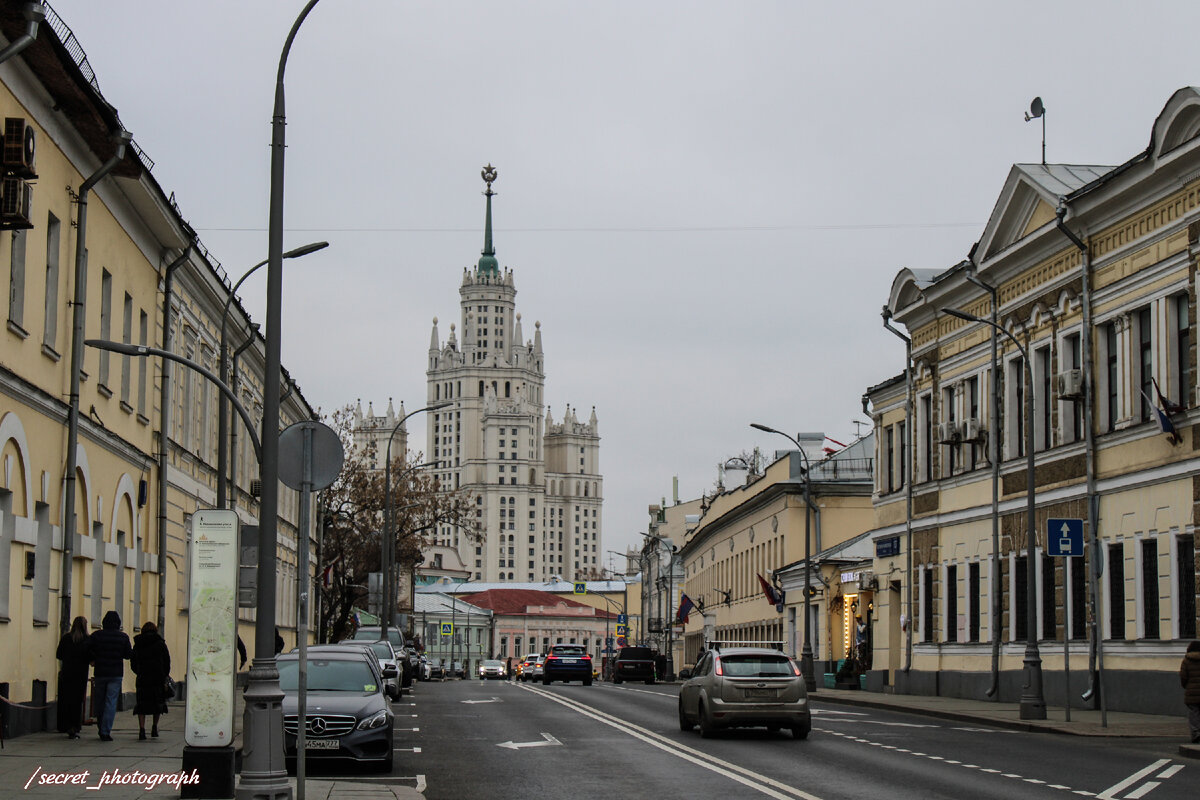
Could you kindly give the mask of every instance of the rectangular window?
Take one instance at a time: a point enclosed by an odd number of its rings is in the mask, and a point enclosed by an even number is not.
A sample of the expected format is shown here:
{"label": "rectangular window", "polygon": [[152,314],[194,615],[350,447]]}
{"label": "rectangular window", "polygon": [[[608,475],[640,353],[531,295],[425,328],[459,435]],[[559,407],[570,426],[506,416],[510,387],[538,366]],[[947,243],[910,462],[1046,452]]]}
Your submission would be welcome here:
{"label": "rectangular window", "polygon": [[1102,326],[1102,334],[1105,345],[1105,366],[1104,371],[1105,385],[1103,395],[1106,401],[1105,413],[1103,417],[1106,423],[1105,430],[1110,432],[1116,429],[1116,425],[1118,418],[1118,395],[1119,385],[1117,331],[1114,322]]}
{"label": "rectangular window", "polygon": [[901,487],[905,486],[908,479],[907,471],[908,469],[907,461],[908,455],[906,444],[906,427],[904,423],[899,423],[896,427],[898,434],[899,462],[899,484]]}
{"label": "rectangular window", "polygon": [[1176,388],[1173,394],[1177,403],[1184,408],[1190,406],[1192,375],[1191,364],[1189,299],[1187,293],[1173,298],[1175,322],[1175,368]]}
{"label": "rectangular window", "polygon": [[[150,358],[137,358],[139,368],[137,414],[146,418],[147,384]],[[143,310],[139,310],[139,338],[138,343],[143,346],[148,346],[148,314]]]}
{"label": "rectangular window", "polygon": [[24,230],[13,230],[10,251],[10,294],[8,314],[8,319],[17,326],[23,328],[24,321],[23,316],[25,284],[26,235]]}
{"label": "rectangular window", "polygon": [[934,577],[932,569],[925,569],[922,573],[922,641],[928,643],[933,642],[934,622]]}
{"label": "rectangular window", "polygon": [[[122,360],[122,367],[120,400],[124,406],[128,407],[130,403],[132,359],[131,355],[123,355]],[[126,293],[123,299],[122,342],[126,344],[132,344],[133,304],[132,297]]]}
{"label": "rectangular window", "polygon": [[1051,359],[1050,348],[1046,346],[1034,352],[1036,371],[1036,387],[1035,398],[1037,427],[1035,429],[1038,450],[1046,450],[1052,446],[1051,408]]}
{"label": "rectangular window", "polygon": [[[100,339],[111,340],[112,306],[112,274],[107,270],[102,268],[101,285],[100,326]],[[111,351],[107,350],[99,350],[99,363],[98,382],[100,386],[107,387],[109,383]]]}
{"label": "rectangular window", "polygon": [[895,490],[895,475],[894,466],[895,460],[894,429],[893,425],[885,427],[885,470],[886,478],[884,488],[886,492],[891,492]]}
{"label": "rectangular window", "polygon": [[946,641],[951,642],[958,642],[958,598],[957,565],[947,566],[945,589],[947,593],[946,598]]}
{"label": "rectangular window", "polygon": [[1177,536],[1177,591],[1179,598],[1179,613],[1180,625],[1179,638],[1188,639],[1195,639],[1197,634],[1196,621],[1196,587],[1195,538],[1194,534]]}
{"label": "rectangular window", "polygon": [[1108,552],[1109,598],[1109,607],[1110,623],[1109,638],[1116,640],[1123,640],[1126,636],[1125,589],[1123,545],[1118,543],[1109,545]]}
{"label": "rectangular window", "polygon": [[1053,640],[1057,639],[1056,628],[1057,589],[1056,568],[1056,558],[1044,556],[1041,561],[1042,573],[1041,611],[1042,617],[1042,639]]}
{"label": "rectangular window", "polygon": [[1028,604],[1027,592],[1028,580],[1026,557],[1020,556],[1013,560],[1015,573],[1013,577],[1014,595],[1010,604],[1011,613],[1014,618],[1010,620],[1010,628],[1013,632],[1013,641],[1025,641],[1027,637],[1027,614]]}
{"label": "rectangular window", "polygon": [[1144,626],[1144,639],[1160,639],[1160,619],[1158,551],[1156,538],[1148,538],[1141,541],[1142,565],[1142,599]]}
{"label": "rectangular window", "polygon": [[[1065,400],[1061,411],[1069,418],[1069,423],[1064,422],[1064,431],[1071,441],[1080,441],[1083,437],[1083,423],[1084,407],[1083,403],[1072,400]],[[1068,365],[1066,369],[1082,369],[1081,335],[1077,333],[1067,335],[1064,340],[1065,359]]]}
{"label": "rectangular window", "polygon": [[1070,579],[1072,608],[1071,609],[1071,638],[1075,640],[1083,640],[1087,638],[1087,591],[1086,566],[1082,558],[1067,558]]}
{"label": "rectangular window", "polygon": [[921,441],[922,451],[921,476],[922,481],[932,480],[933,474],[932,462],[933,448],[932,412],[931,403],[931,395],[927,394],[920,398],[920,422],[922,433]]}
{"label": "rectangular window", "polygon": [[[978,376],[967,379],[966,384],[967,419],[975,421],[976,425],[981,425],[980,412],[979,378]],[[978,464],[979,448],[973,443],[967,445],[970,469],[975,470]]]}
{"label": "rectangular window", "polygon": [[968,635],[969,641],[974,642],[980,641],[982,595],[981,590],[981,575],[979,562],[971,562],[968,568],[968,594],[970,598],[969,627]]}
{"label": "rectangular window", "polygon": [[1012,444],[1012,452],[1015,453],[1014,457],[1019,458],[1025,456],[1025,442],[1026,438],[1025,427],[1025,396],[1026,388],[1024,359],[1018,356],[1011,361],[1010,371],[1014,388],[1014,400],[1010,415],[1012,422],[1011,427],[1014,433],[1014,440]]}
{"label": "rectangular window", "polygon": [[43,343],[53,351],[56,345],[60,258],[60,223],[53,213],[48,213],[46,236],[45,312]]}
{"label": "rectangular window", "polygon": [[[942,399],[943,404],[942,411],[943,421],[953,429],[957,422],[955,411],[954,396],[955,391],[952,387],[943,390]],[[956,467],[957,444],[946,444],[943,448],[943,452],[946,458],[943,477],[950,477],[954,475]]]}
{"label": "rectangular window", "polygon": [[1136,313],[1138,352],[1137,360],[1138,370],[1138,380],[1140,392],[1135,404],[1140,410],[1139,419],[1143,422],[1149,421],[1153,415],[1152,406],[1154,394],[1152,363],[1153,356],[1152,342],[1151,311],[1148,307],[1140,310]]}

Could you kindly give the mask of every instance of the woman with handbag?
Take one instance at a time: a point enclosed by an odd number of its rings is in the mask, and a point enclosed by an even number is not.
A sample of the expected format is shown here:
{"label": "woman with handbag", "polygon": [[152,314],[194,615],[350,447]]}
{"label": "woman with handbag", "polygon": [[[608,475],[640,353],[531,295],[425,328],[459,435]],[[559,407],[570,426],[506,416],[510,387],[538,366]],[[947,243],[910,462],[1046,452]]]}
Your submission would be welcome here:
{"label": "woman with handbag", "polygon": [[158,724],[160,715],[167,712],[166,684],[169,679],[170,657],[167,646],[153,622],[148,621],[143,624],[141,633],[134,637],[133,652],[131,666],[136,675],[136,702],[134,713],[138,716],[140,729],[139,740],[146,740],[145,718],[149,713],[153,718],[151,737],[158,737]]}

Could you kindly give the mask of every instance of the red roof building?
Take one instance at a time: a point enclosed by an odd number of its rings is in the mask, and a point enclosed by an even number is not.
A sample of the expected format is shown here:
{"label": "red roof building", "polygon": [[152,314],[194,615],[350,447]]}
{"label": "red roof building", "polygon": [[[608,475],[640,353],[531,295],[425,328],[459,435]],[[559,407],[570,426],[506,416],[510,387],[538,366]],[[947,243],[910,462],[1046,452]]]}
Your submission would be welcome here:
{"label": "red roof building", "polygon": [[478,607],[490,609],[493,613],[492,651],[497,659],[519,658],[531,653],[546,653],[552,644],[567,643],[584,645],[599,667],[604,637],[614,636],[617,616],[610,612],[547,592],[527,589],[491,589],[486,591],[473,593],[463,598]]}

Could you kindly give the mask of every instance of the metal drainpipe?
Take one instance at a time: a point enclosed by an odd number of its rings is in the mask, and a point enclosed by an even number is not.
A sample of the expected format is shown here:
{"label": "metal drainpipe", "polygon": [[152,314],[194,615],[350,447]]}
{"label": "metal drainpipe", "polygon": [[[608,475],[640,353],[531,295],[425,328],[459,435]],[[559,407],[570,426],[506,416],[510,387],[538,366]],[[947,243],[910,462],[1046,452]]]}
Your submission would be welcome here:
{"label": "metal drainpipe", "polygon": [[[171,360],[162,359],[160,371],[159,467],[158,483],[158,626],[160,633],[165,631],[167,529],[167,474],[169,466],[169,449]],[[180,256],[168,265],[164,271],[163,307],[162,312],[163,341],[162,349],[170,351],[171,347],[170,309],[172,300],[174,271],[188,259],[194,245],[194,240],[186,245]]]}
{"label": "metal drainpipe", "polygon": [[901,332],[891,324],[891,310],[885,305],[882,313],[884,327],[903,341],[906,347],[905,447],[907,457],[910,461],[909,468],[906,472],[906,584],[907,591],[906,604],[907,623],[906,636],[906,662],[904,668],[905,674],[911,670],[913,647],[913,594],[912,529],[913,487],[915,476],[911,467],[912,456],[912,437],[913,383],[912,376],[912,349],[911,338]]}
{"label": "metal drainpipe", "polygon": [[1081,350],[1081,373],[1084,385],[1084,416],[1086,479],[1086,493],[1088,501],[1088,516],[1087,537],[1092,550],[1092,563],[1087,572],[1092,615],[1092,632],[1089,653],[1089,675],[1091,684],[1082,697],[1087,702],[1099,691],[1102,727],[1107,727],[1107,699],[1104,687],[1103,648],[1099,619],[1100,606],[1098,582],[1096,572],[1101,556],[1098,530],[1099,498],[1096,489],[1095,465],[1096,455],[1095,446],[1092,367],[1092,317],[1090,279],[1090,252],[1088,246],[1065,225],[1065,217],[1068,210],[1065,199],[1061,199],[1056,212],[1056,226],[1081,252],[1081,301],[1082,321]]}
{"label": "metal drainpipe", "polygon": [[966,275],[967,280],[989,292],[991,299],[991,320],[993,324],[991,339],[991,384],[989,418],[989,457],[991,461],[992,481],[992,542],[991,593],[992,617],[990,623],[992,637],[991,684],[985,695],[998,700],[1001,635],[1000,623],[1002,612],[1001,601],[999,535],[999,478],[1000,464],[999,441],[999,384],[998,339],[1000,334],[998,326],[998,290],[978,277],[973,252],[970,257],[971,268]]}
{"label": "metal drainpipe", "polygon": [[0,52],[0,64],[18,54],[30,45],[36,38],[39,24],[44,18],[44,8],[41,2],[29,2],[24,5],[23,14],[27,22],[27,31],[12,42]]}
{"label": "metal drainpipe", "polygon": [[72,314],[72,331],[70,365],[70,388],[68,418],[68,434],[65,470],[61,599],[60,627],[63,634],[69,631],[71,623],[71,580],[73,540],[77,523],[76,496],[76,480],[79,425],[80,374],[83,365],[86,291],[86,260],[87,198],[92,188],[116,167],[124,157],[127,144],[133,139],[130,133],[122,129],[113,134],[116,151],[96,172],[86,179],[80,187],[77,198],[77,233]]}

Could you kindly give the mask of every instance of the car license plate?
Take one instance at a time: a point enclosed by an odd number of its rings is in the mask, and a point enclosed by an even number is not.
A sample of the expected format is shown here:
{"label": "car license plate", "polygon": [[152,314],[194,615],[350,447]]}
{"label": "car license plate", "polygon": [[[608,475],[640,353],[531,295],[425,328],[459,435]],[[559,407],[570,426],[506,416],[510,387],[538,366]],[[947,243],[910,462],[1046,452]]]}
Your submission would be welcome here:
{"label": "car license plate", "polygon": [[566,664],[572,664],[577,663],[578,659],[570,658],[563,658],[562,661]]}
{"label": "car license plate", "polygon": [[753,688],[744,690],[745,692],[745,696],[749,698],[774,698],[777,692],[773,689],[765,689]]}
{"label": "car license plate", "polygon": [[305,750],[338,750],[340,747],[340,739],[306,739]]}

